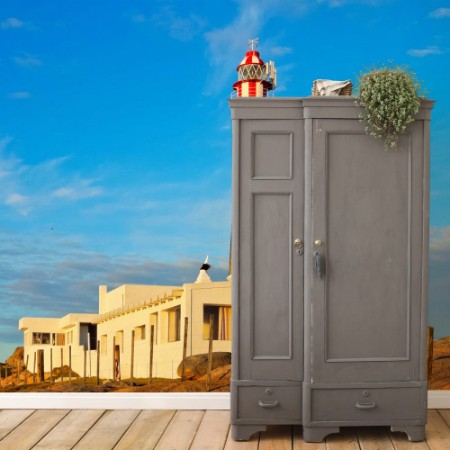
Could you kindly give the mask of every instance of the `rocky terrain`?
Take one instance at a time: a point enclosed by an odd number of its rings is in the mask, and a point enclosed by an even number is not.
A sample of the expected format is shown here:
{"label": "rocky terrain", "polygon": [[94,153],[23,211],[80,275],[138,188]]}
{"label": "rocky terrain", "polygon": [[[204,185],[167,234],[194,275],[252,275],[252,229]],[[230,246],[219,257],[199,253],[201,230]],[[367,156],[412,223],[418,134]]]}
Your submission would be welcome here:
{"label": "rocky terrain", "polygon": [[450,336],[434,341],[433,347],[433,360],[431,382],[430,389],[450,390]]}
{"label": "rocky terrain", "polygon": [[[75,372],[70,370],[68,366],[60,367],[54,368],[51,374],[45,372],[45,381],[41,382],[30,372],[24,368],[23,359],[23,348],[18,348],[6,362],[9,369],[6,378],[3,368],[1,374],[0,391],[5,392],[206,392],[207,354],[190,356],[184,361],[185,367],[185,380],[177,379],[167,379],[155,378],[150,385],[147,379],[139,379],[115,381],[109,380],[100,380],[99,386],[95,377],[84,379]],[[210,387],[209,391],[220,392],[225,392],[229,391],[231,368],[231,353],[215,352],[213,355]],[[178,374],[181,378],[182,368],[182,363],[179,364]]]}

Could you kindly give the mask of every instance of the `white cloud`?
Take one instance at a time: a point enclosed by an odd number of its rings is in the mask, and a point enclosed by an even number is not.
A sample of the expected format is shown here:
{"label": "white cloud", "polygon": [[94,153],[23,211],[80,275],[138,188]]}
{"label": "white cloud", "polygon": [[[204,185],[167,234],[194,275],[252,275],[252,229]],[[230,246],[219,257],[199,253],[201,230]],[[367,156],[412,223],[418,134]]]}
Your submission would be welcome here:
{"label": "white cloud", "polygon": [[288,47],[275,46],[277,47],[271,47],[270,52],[275,56],[281,56],[292,53],[292,48]]}
{"label": "white cloud", "polygon": [[430,232],[430,249],[434,254],[438,254],[441,252],[450,252],[450,226],[445,227],[433,227]]}
{"label": "white cloud", "polygon": [[39,171],[46,171],[55,169],[63,164],[63,163],[72,158],[71,154],[65,156],[59,157],[43,161],[44,162],[38,163],[35,167],[35,169]]}
{"label": "white cloud", "polygon": [[429,324],[435,327],[435,334],[438,337],[448,336],[450,332],[448,319],[449,315],[449,299],[448,295],[450,291],[450,226],[431,228],[430,237],[429,285],[429,297],[430,301],[429,310]]}
{"label": "white cloud", "polygon": [[101,195],[104,191],[98,187],[92,186],[93,180],[81,180],[76,182],[71,186],[65,186],[57,189],[52,192],[51,196],[56,198],[67,199],[73,201],[94,197]]}
{"label": "white cloud", "polygon": [[198,15],[192,13],[185,17],[179,16],[170,5],[165,5],[159,12],[148,17],[143,14],[136,14],[131,17],[132,21],[136,23],[143,24],[147,23],[152,24],[167,30],[172,38],[182,41],[188,41],[192,39],[202,31],[206,24],[206,20]]}
{"label": "white cloud", "polygon": [[3,29],[8,29],[21,28],[24,26],[24,22],[16,18],[12,17],[9,18],[5,20],[0,23],[0,28]]}
{"label": "white cloud", "polygon": [[334,8],[343,7],[350,4],[360,3],[369,5],[374,6],[376,6],[383,2],[383,0],[317,0],[318,5],[319,4],[327,4],[329,7]]}
{"label": "white cloud", "polygon": [[9,205],[16,205],[25,203],[27,201],[27,197],[17,193],[10,193],[12,194],[8,194],[6,198],[5,203]]}
{"label": "white cloud", "polygon": [[28,197],[18,193],[14,192],[7,195],[5,200],[5,204],[13,207],[18,211],[20,215],[24,216],[28,215],[31,209],[29,205],[29,201]]}
{"label": "white cloud", "polygon": [[7,98],[14,99],[26,99],[30,98],[31,94],[27,91],[15,91],[17,92],[12,92],[7,95]]}
{"label": "white cloud", "polygon": [[[179,258],[169,261],[161,261],[151,257],[144,257],[134,254],[114,254],[95,251],[90,246],[83,243],[83,238],[79,236],[64,236],[57,231],[33,233],[27,233],[11,230],[7,230],[2,227],[0,231],[0,267],[2,267],[2,294],[0,298],[0,334],[2,343],[11,342],[10,347],[3,349],[7,357],[14,349],[15,345],[19,345],[23,335],[16,331],[19,319],[24,316],[45,317],[60,317],[71,312],[98,312],[98,286],[105,283],[110,290],[122,284],[140,284],[181,285],[195,281],[204,256],[199,257]],[[214,281],[226,280],[227,272],[227,261],[220,261],[210,253],[212,268],[209,273]]]}
{"label": "white cloud", "polygon": [[102,188],[96,185],[97,180],[79,178],[78,174],[69,173],[62,165],[72,157],[68,155],[42,161],[36,164],[30,165],[6,152],[8,146],[12,140],[12,137],[7,136],[0,139],[0,194],[1,204],[15,210],[22,215],[27,215],[32,211],[50,207],[56,203],[60,206],[62,200],[73,202],[101,195],[103,192]]}
{"label": "white cloud", "polygon": [[430,12],[429,17],[437,19],[445,18],[450,17],[450,8],[439,8]]}
{"label": "white cloud", "polygon": [[425,57],[431,55],[439,55],[445,53],[437,46],[429,46],[423,49],[411,49],[407,51],[407,54],[414,57]]}
{"label": "white cloud", "polygon": [[43,64],[42,60],[35,56],[29,54],[25,54],[22,56],[15,56],[13,59],[16,64],[20,66],[28,68],[31,67],[37,67],[42,65]]}

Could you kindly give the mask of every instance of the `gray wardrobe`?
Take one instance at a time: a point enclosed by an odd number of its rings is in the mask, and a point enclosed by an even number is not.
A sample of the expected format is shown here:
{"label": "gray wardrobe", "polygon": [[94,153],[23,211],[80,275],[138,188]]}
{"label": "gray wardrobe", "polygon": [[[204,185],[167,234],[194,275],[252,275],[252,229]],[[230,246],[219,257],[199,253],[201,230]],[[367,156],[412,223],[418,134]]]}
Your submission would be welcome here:
{"label": "gray wardrobe", "polygon": [[267,98],[230,100],[233,128],[233,362],[231,394],[232,438],[242,441],[271,424],[302,424],[304,441],[316,443],[343,426],[388,425],[394,430],[404,431],[412,441],[423,440],[427,403],[426,354],[429,197],[429,126],[432,101],[424,100],[416,119],[401,137],[398,151],[385,151],[382,143],[366,135],[352,97],[311,97],[307,98]]}

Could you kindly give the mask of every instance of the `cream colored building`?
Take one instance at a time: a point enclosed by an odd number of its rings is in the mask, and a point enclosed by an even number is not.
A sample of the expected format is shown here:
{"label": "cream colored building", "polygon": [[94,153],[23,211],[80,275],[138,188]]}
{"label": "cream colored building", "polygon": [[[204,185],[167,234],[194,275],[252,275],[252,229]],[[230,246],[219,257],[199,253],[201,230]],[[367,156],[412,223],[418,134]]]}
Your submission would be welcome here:
{"label": "cream colored building", "polygon": [[50,363],[54,367],[61,366],[61,348],[64,365],[68,364],[70,351],[73,371],[82,376],[85,370],[87,375],[96,376],[98,353],[100,358],[99,370],[101,379],[130,378],[132,364],[134,378],[147,378],[149,374],[151,334],[153,328],[153,377],[177,378],[177,368],[182,359],[186,319],[187,321],[187,355],[206,353],[208,349],[210,315],[214,315],[213,342],[213,351],[231,351],[231,281],[212,282],[205,270],[201,270],[196,282],[177,286],[123,285],[110,291],[104,286],[99,286],[99,314],[70,314],[59,319],[22,318],[19,322],[19,329],[24,331],[24,346],[25,362],[28,358],[28,370],[33,371],[34,355],[37,350],[44,349],[44,364],[46,373],[50,370]]}
{"label": "cream colored building", "polygon": [[[96,361],[96,353],[95,348],[98,314],[75,314],[71,313],[61,318],[22,318],[19,322],[19,330],[24,331],[24,361],[29,372],[36,372],[37,365],[36,356],[38,350],[43,350],[44,358],[44,370],[50,373],[50,368],[61,367],[61,360],[63,365],[68,365],[70,357],[72,369],[82,377],[85,365],[84,359],[86,353],[86,370],[89,377],[89,369],[95,375]],[[95,350],[90,351],[90,347]]]}

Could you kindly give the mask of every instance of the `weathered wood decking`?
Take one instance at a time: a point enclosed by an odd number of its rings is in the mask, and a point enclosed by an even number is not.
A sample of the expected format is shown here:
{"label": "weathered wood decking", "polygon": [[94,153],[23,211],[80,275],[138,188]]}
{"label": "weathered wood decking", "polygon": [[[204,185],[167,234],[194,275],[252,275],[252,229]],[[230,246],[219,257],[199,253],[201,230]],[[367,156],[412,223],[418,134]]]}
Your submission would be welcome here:
{"label": "weathered wood decking", "polygon": [[430,410],[427,428],[427,442],[409,443],[404,433],[392,433],[385,427],[363,428],[343,428],[340,434],[330,435],[323,444],[305,444],[301,437],[301,427],[282,426],[270,428],[267,432],[256,435],[248,442],[234,442],[229,435],[229,411],[116,410],[3,410],[0,413],[0,450],[24,450],[28,449],[55,450],[71,449],[114,450],[134,449],[145,450],[181,450],[185,449],[198,450],[324,450],[450,450],[450,410]]}

